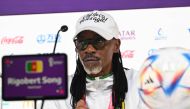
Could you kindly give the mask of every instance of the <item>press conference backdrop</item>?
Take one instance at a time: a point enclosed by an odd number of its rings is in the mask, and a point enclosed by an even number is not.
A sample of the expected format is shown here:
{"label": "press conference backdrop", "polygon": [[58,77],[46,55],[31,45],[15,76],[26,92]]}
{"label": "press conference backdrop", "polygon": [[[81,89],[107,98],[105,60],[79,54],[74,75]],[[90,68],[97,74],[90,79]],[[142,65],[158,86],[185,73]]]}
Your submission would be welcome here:
{"label": "press conference backdrop", "polygon": [[[125,10],[105,11],[111,14],[117,22],[120,30],[119,38],[121,39],[121,52],[124,66],[128,68],[133,68],[137,70],[139,69],[145,58],[149,55],[155,50],[162,47],[176,46],[190,49],[189,41],[190,43],[190,7],[174,7],[172,8],[161,8],[147,9]],[[75,62],[76,56],[74,44],[72,40],[75,32],[75,25],[76,21],[79,17],[88,12],[73,12],[69,13],[40,14],[26,15],[0,16],[0,58],[4,55],[29,54],[35,54],[52,53],[56,34],[62,25],[67,25],[69,29],[67,32],[61,32],[57,44],[56,53],[66,53],[68,56],[68,74],[70,75],[74,73],[75,69]],[[1,104],[3,109],[33,109],[34,106],[33,101],[17,101],[11,102],[3,101]]]}

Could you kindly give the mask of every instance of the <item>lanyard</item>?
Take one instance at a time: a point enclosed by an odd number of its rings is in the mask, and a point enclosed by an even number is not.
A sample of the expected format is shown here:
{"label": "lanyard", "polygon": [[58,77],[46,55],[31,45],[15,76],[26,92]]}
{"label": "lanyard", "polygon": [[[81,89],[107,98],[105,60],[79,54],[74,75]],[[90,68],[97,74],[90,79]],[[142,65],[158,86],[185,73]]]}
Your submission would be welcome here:
{"label": "lanyard", "polygon": [[[108,109],[114,109],[114,107],[112,101],[112,96],[110,96],[110,101],[109,102]],[[125,102],[123,100],[122,103],[121,109],[125,109]],[[87,104],[86,101],[86,97],[83,98],[85,102],[85,104]]]}
{"label": "lanyard", "polygon": [[109,104],[108,109],[114,109],[112,101],[112,96],[110,96],[110,100]]}

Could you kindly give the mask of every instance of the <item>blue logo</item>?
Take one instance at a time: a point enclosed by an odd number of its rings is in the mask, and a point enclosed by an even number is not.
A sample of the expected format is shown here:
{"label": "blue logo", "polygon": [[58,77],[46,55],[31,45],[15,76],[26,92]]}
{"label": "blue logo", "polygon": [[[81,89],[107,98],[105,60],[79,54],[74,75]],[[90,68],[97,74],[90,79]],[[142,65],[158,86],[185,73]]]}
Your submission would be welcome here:
{"label": "blue logo", "polygon": [[167,40],[166,34],[164,32],[162,28],[159,28],[157,32],[157,34],[155,38],[155,40]]}
{"label": "blue logo", "polygon": [[[54,43],[56,38],[56,34],[41,34],[36,37],[36,41],[40,44],[49,43]],[[57,42],[61,42],[61,37],[59,34]]]}
{"label": "blue logo", "polygon": [[157,49],[152,48],[152,50],[151,48],[148,52],[148,56],[151,56]]}

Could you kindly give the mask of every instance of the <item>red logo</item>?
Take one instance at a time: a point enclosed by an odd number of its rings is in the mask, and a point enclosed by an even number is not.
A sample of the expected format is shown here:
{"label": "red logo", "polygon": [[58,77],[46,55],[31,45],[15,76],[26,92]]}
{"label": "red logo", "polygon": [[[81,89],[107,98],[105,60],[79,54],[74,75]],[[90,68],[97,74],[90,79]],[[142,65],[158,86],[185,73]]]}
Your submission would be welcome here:
{"label": "red logo", "polygon": [[6,37],[6,36],[1,39],[1,44],[22,44],[23,42],[23,40],[24,36],[16,36],[12,38]]}
{"label": "red logo", "polygon": [[126,50],[123,52],[121,52],[121,57],[124,58],[133,58],[134,56],[134,50]]}

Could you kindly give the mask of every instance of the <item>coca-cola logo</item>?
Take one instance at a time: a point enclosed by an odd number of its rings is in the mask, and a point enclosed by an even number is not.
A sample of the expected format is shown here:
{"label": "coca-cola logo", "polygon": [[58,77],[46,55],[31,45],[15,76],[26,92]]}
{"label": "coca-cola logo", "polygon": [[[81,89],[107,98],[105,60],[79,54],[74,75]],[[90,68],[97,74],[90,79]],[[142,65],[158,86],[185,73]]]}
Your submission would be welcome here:
{"label": "coca-cola logo", "polygon": [[1,44],[22,44],[23,42],[24,36],[21,36],[9,37],[6,36],[1,39]]}
{"label": "coca-cola logo", "polygon": [[134,56],[134,50],[124,50],[126,51],[121,52],[121,57],[124,58],[133,58]]}

